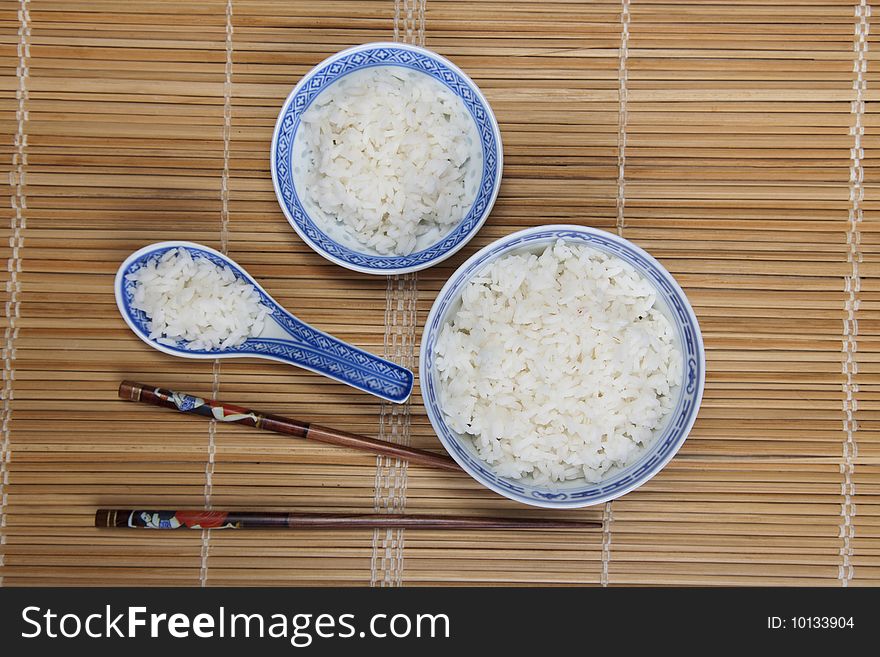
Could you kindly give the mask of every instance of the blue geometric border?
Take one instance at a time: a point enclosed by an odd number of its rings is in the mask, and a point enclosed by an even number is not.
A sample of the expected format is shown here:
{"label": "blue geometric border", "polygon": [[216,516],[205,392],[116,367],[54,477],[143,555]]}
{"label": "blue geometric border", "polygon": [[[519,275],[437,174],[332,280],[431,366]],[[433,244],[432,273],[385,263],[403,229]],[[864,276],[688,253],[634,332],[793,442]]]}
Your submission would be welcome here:
{"label": "blue geometric border", "polygon": [[[420,377],[425,406],[431,421],[445,447],[462,463],[488,485],[503,490],[509,497],[528,503],[530,499],[538,500],[544,505],[575,506],[587,504],[594,500],[613,498],[616,492],[636,487],[654,475],[659,466],[678,450],[695,418],[702,393],[699,383],[702,379],[703,358],[699,328],[693,320],[689,304],[673,283],[670,275],[652,259],[648,258],[628,244],[608,234],[599,234],[573,229],[549,229],[503,239],[455,274],[442,298],[437,299],[430,324],[426,326],[423,335],[423,359]],[[433,357],[436,342],[450,306],[457,301],[465,284],[493,259],[523,247],[551,243],[557,239],[588,244],[595,248],[614,254],[630,264],[650,280],[672,311],[674,327],[684,348],[682,352],[683,380],[680,397],[664,432],[639,461],[615,474],[610,479],[583,487],[561,484],[557,487],[536,487],[520,480],[512,480],[498,476],[464,446],[458,436],[448,428],[438,404]]]}
{"label": "blue geometric border", "polygon": [[[500,144],[496,136],[496,126],[493,115],[473,83],[432,53],[407,47],[383,46],[357,50],[317,68],[305,77],[279,117],[275,138],[272,164],[276,174],[273,178],[278,198],[290,220],[316,247],[332,257],[358,267],[384,273],[388,270],[422,267],[462,245],[480,225],[491,208],[500,180]],[[469,211],[453,231],[438,242],[421,251],[405,256],[380,256],[356,252],[332,239],[319,228],[304,209],[293,184],[291,152],[301,117],[318,94],[345,75],[365,68],[391,65],[400,66],[421,72],[440,82],[462,100],[476,124],[483,155],[481,180],[477,195]]]}

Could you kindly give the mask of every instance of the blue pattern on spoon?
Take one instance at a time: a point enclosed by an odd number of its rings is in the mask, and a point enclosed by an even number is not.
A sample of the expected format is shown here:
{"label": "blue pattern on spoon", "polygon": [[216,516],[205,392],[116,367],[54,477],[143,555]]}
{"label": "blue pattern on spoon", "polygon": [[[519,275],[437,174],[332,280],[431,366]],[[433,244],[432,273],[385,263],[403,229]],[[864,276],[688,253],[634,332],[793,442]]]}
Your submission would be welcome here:
{"label": "blue pattern on spoon", "polygon": [[[410,370],[341,341],[304,323],[282,307],[238,264],[214,249],[192,242],[170,241],[149,245],[135,252],[124,261],[117,272],[115,286],[117,304],[125,321],[138,337],[157,350],[176,356],[198,359],[241,357],[258,357],[295,365],[323,375],[392,402],[402,403],[411,395],[414,378]],[[236,276],[254,286],[260,297],[260,303],[272,309],[259,336],[248,338],[240,345],[219,350],[199,350],[187,349],[184,340],[170,346],[149,338],[149,319],[145,313],[131,306],[135,283],[126,279],[126,275],[140,269],[150,261],[158,258],[168,251],[177,248],[188,250],[193,257],[200,256],[219,266],[229,267]]]}

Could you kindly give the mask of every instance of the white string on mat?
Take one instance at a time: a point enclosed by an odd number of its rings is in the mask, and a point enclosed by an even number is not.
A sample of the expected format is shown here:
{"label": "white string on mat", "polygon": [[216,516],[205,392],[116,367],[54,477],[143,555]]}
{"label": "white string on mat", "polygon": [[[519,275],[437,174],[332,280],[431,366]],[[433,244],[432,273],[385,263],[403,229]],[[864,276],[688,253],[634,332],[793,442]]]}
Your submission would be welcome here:
{"label": "white string on mat", "polygon": [[[372,542],[370,586],[380,586],[384,582],[388,562],[390,558],[391,529],[386,530],[383,540],[380,540],[381,530],[373,529]],[[396,319],[393,302],[395,277],[388,276],[386,282],[386,306],[384,316],[383,356],[388,357],[392,352],[390,344],[394,339],[392,328],[392,324]],[[390,465],[390,460],[377,454],[374,487],[374,512],[380,512],[384,505],[388,477],[387,470]],[[386,425],[390,421],[389,410],[386,403],[382,403],[380,408],[378,434],[381,438],[389,433]],[[395,40],[398,40],[399,6],[399,1],[396,1],[394,22],[395,28]]]}
{"label": "white string on mat", "polygon": [[[625,179],[627,132],[627,88],[628,76],[627,69],[630,16],[630,0],[621,0],[621,38],[619,50],[618,72],[619,84],[618,145],[618,166],[616,206],[617,210],[616,226],[618,235],[623,236],[625,225],[626,184]],[[609,572],[612,555],[613,502],[609,501],[604,504],[602,524],[602,569],[600,575],[600,585],[606,587],[609,583]]]}
{"label": "white string on mat", "polygon": [[868,39],[870,28],[871,4],[866,0],[862,0],[855,8],[853,83],[855,97],[851,104],[853,123],[849,131],[853,141],[850,153],[849,197],[850,202],[847,237],[847,260],[851,267],[850,274],[844,277],[844,291],[845,295],[842,346],[842,371],[845,378],[843,385],[843,429],[845,437],[840,468],[843,479],[841,486],[842,501],[840,514],[839,537],[841,541],[838,579],[843,587],[848,587],[855,575],[852,560],[854,553],[855,526],[853,520],[856,516],[854,472],[854,460],[858,455],[857,431],[858,425],[855,414],[858,409],[857,395],[859,388],[855,378],[858,373],[858,326],[857,313],[859,309],[861,282],[859,267],[862,260],[860,226],[863,219],[864,183],[864,150],[862,142],[865,133],[864,118],[867,87]]}
{"label": "white string on mat", "polygon": [[[425,46],[426,0],[394,0],[393,35],[394,41],[400,41],[411,44]],[[403,25],[401,30],[401,21]]]}
{"label": "white string on mat", "polygon": [[[25,186],[27,167],[27,130],[29,93],[27,84],[29,73],[31,22],[29,11],[29,0],[21,0],[18,12],[19,23],[17,52],[18,60],[16,71],[18,81],[16,119],[17,124],[11,168],[9,177],[12,214],[10,223],[11,233],[10,241],[11,255],[7,262],[8,280],[5,288],[9,296],[5,309],[8,325],[4,332],[3,363],[2,415],[0,449],[0,547],[7,543],[6,533],[9,483],[9,466],[11,454],[11,435],[12,401],[14,397],[16,342],[19,332],[22,256],[27,204]],[[0,568],[5,567],[5,550],[0,549]],[[0,570],[0,586],[3,582],[4,576]]]}
{"label": "white string on mat", "polygon": [[[396,362],[412,369],[415,363],[415,336],[417,289],[417,273],[389,278],[386,290],[386,303],[384,345],[384,356]],[[377,529],[372,533],[371,586],[401,586],[403,577],[404,545],[404,533],[402,529],[381,531]],[[403,460],[377,456],[374,501],[374,511],[381,513],[400,513],[405,510],[408,469],[408,463]],[[394,0],[394,40],[424,46],[426,0]],[[379,439],[407,445],[410,439],[410,400],[402,404],[381,403],[379,433]],[[401,18],[403,22],[403,38],[401,39]]]}
{"label": "white string on mat", "polygon": [[[225,13],[226,17],[225,36],[225,67],[223,123],[223,165],[220,184],[221,209],[220,228],[220,249],[223,254],[228,254],[229,230],[229,174],[232,104],[233,31],[233,7],[232,0],[227,0]],[[208,429],[208,450],[205,468],[204,500],[206,509],[212,509],[213,478],[216,465],[216,443],[217,421],[211,417]],[[203,529],[201,533],[199,583],[202,588],[207,585],[209,563],[211,530]],[[212,368],[212,395],[215,399],[219,396],[221,363],[219,359],[215,359]]]}
{"label": "white string on mat", "polygon": [[[417,277],[413,274],[389,278],[386,290],[386,304],[384,346],[385,356],[411,369],[414,364],[416,285]],[[373,530],[373,556],[371,560],[371,584],[375,586],[400,586],[402,575],[404,533],[402,529],[383,531]],[[379,513],[401,513],[405,510],[408,467],[406,460],[377,456],[377,464],[374,500],[374,510]],[[383,440],[406,445],[410,443],[410,402],[402,404],[382,403],[380,414],[379,438]]]}
{"label": "white string on mat", "polygon": [[224,108],[223,113],[224,120],[223,131],[223,169],[221,177],[221,250],[225,255],[228,251],[229,225],[229,172],[232,108],[232,81],[233,59],[233,26],[232,19],[233,11],[232,0],[227,0],[226,13],[225,52]]}
{"label": "white string on mat", "polygon": [[616,203],[617,209],[617,220],[616,225],[618,234],[622,237],[625,226],[625,177],[627,134],[627,90],[628,74],[627,70],[630,15],[630,0],[622,0],[621,9],[621,37],[618,67],[619,89],[618,142],[618,162],[617,195]]}
{"label": "white string on mat", "polygon": [[607,588],[609,581],[609,569],[611,557],[611,549],[612,529],[614,520],[613,516],[612,501],[605,502],[603,510],[602,525],[602,569],[600,575],[600,585]]}

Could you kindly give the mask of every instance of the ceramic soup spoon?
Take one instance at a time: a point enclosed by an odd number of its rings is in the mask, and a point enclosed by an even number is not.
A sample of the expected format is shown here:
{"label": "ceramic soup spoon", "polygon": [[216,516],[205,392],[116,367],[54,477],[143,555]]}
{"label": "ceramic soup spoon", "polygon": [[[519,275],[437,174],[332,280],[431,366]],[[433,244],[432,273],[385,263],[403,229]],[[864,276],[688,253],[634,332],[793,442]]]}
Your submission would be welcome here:
{"label": "ceramic soup spoon", "polygon": [[[121,265],[115,278],[115,292],[117,304],[125,321],[138,337],[155,349],[179,357],[198,359],[253,357],[272,360],[295,365],[326,376],[391,402],[402,403],[410,396],[413,385],[413,372],[339,340],[302,322],[276,302],[244,269],[228,257],[213,249],[199,244],[181,241],[168,241],[149,245],[131,254]],[[127,274],[134,273],[149,262],[160,257],[171,249],[185,249],[194,257],[202,257],[219,266],[227,266],[236,277],[254,286],[260,297],[260,302],[271,310],[259,335],[250,337],[237,346],[211,350],[187,349],[185,340],[174,344],[164,344],[150,337],[149,319],[143,311],[131,307],[136,282],[127,280]]]}

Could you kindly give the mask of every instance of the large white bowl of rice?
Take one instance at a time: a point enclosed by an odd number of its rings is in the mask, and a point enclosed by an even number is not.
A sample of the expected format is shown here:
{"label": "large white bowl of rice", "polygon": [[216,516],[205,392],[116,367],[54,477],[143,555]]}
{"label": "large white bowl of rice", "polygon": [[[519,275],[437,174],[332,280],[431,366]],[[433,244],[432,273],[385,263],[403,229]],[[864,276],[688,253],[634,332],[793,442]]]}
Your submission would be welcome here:
{"label": "large white bowl of rice", "polygon": [[406,273],[426,268],[456,253],[479,230],[492,208],[501,183],[502,151],[499,128],[487,100],[473,81],[449,60],[427,49],[400,43],[371,43],[341,51],[317,65],[300,80],[287,99],[277,119],[271,150],[271,173],[277,197],[288,222],[308,245],[332,262],[356,271],[384,275]]}
{"label": "large white bowl of rice", "polygon": [[705,382],[704,348],[697,319],[682,289],[668,271],[646,252],[625,239],[597,229],[573,225],[535,227],[509,235],[481,249],[454,273],[437,297],[426,322],[420,353],[420,381],[429,419],[447,451],[475,480],[510,499],[541,507],[568,508],[598,504],[623,495],[653,477],[682,446],[696,418]]}

